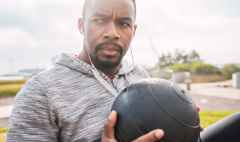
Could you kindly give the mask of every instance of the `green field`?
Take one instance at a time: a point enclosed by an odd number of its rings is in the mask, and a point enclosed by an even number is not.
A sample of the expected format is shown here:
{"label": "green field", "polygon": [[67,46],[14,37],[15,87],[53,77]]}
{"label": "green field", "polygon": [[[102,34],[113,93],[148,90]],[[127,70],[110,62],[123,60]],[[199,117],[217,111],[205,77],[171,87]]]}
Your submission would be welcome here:
{"label": "green field", "polygon": [[27,80],[19,80],[17,81],[0,81],[0,97],[15,96],[19,90],[20,90],[22,86],[26,81]]}
{"label": "green field", "polygon": [[0,128],[0,142],[5,142],[6,135],[7,129],[5,128]]}
{"label": "green field", "polygon": [[[225,112],[219,111],[202,111],[204,112],[200,112],[201,126],[205,128],[206,127],[211,124],[221,119],[226,116],[230,115],[234,113],[233,111],[223,111]],[[7,129],[5,128],[0,128],[0,142],[4,142],[5,136],[6,138],[6,133]]]}
{"label": "green field", "polygon": [[200,112],[200,115],[201,125],[204,129],[205,128],[211,124],[212,124],[217,121],[221,119],[226,116],[230,115],[234,113],[236,113],[236,111],[220,111],[222,112],[218,111],[202,111],[204,112]]}

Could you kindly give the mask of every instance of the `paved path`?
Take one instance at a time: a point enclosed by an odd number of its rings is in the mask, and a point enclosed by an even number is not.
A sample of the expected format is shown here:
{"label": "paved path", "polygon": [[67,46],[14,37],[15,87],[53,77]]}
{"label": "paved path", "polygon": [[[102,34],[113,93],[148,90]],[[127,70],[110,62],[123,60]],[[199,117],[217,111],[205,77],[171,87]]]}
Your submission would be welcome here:
{"label": "paved path", "polygon": [[[191,91],[188,91],[188,93],[199,106],[204,110],[235,110],[240,111],[240,89],[236,89],[231,87],[231,82],[229,81],[227,82],[212,83],[196,84],[192,84],[191,87]],[[184,90],[186,87],[186,85],[182,84],[180,84],[180,88],[181,86]]]}
{"label": "paved path", "polygon": [[12,107],[12,105],[7,105],[5,106],[1,106],[0,109],[0,128],[5,127],[7,127],[7,122],[9,117],[11,113]]}
{"label": "paved path", "polygon": [[14,102],[14,97],[0,97],[0,108],[1,106],[12,105]]}
{"label": "paved path", "polygon": [[7,124],[9,116],[10,116],[14,101],[14,97],[3,97],[5,98],[0,98],[0,128],[5,127],[7,127]]}
{"label": "paved path", "polygon": [[203,111],[205,110],[209,110],[226,111],[240,111],[240,100],[226,98],[210,96],[204,95],[190,94],[191,98],[192,97],[196,104],[198,104]]}
{"label": "paved path", "polygon": [[[236,89],[232,87],[231,86],[231,82],[229,81],[225,82],[213,83],[195,84],[192,84],[191,87],[191,91],[188,93],[200,95],[211,96],[223,98],[230,99],[236,99],[240,101],[240,89]],[[179,85],[183,88],[186,88],[186,85],[182,84]]]}

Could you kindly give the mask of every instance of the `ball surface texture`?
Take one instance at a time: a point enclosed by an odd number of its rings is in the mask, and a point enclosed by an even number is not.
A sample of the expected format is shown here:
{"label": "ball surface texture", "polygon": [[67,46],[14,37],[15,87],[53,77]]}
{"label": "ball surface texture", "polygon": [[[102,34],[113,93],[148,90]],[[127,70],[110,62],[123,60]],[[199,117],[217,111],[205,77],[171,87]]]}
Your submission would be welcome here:
{"label": "ball surface texture", "polygon": [[145,79],[140,81],[129,86],[122,91],[113,103],[112,110],[117,111],[118,115],[117,123],[115,129],[115,135],[118,141],[119,142],[129,142],[153,130],[158,128],[163,129],[165,133],[164,138],[159,142],[197,142],[200,134],[200,124],[199,115],[195,104],[190,97],[189,97],[179,88],[176,85],[169,81],[161,79]]}

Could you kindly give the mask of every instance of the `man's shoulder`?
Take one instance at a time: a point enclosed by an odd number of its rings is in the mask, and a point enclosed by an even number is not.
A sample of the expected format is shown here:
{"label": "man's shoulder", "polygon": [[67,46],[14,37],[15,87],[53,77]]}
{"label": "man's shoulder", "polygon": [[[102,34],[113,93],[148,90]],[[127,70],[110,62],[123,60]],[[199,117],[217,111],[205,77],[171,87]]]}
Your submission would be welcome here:
{"label": "man's shoulder", "polygon": [[130,77],[131,76],[137,77],[138,79],[138,77],[142,78],[146,78],[150,77],[149,73],[148,72],[143,66],[134,64],[130,65],[128,63],[128,66],[125,65],[123,69],[122,67],[119,73],[121,75],[125,75]]}
{"label": "man's shoulder", "polygon": [[124,60],[122,63],[122,67],[119,72],[119,74],[138,74],[145,77],[149,77],[149,74],[145,68],[141,65],[136,64],[128,62],[129,61]]}
{"label": "man's shoulder", "polygon": [[80,72],[75,71],[60,65],[55,64],[47,68],[38,74],[32,77],[30,80],[37,80],[43,84],[48,85],[46,86],[50,87],[55,84],[59,82],[63,82],[67,80],[69,81],[77,77],[78,77],[80,80],[83,75],[84,77],[84,74]]}

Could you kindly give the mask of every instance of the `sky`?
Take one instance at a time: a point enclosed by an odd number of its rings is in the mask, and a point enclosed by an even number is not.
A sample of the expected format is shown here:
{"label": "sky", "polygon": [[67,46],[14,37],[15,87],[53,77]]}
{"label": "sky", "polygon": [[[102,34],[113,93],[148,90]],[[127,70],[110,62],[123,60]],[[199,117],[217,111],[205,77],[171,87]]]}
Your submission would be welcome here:
{"label": "sky", "polygon": [[[135,64],[141,64],[147,66],[153,66],[158,60],[158,56],[164,53],[172,52],[176,49],[187,51],[194,49],[199,52],[204,61],[217,65],[221,65],[227,63],[240,63],[240,32],[240,0],[203,0],[199,1],[191,0],[136,0],[137,4],[137,30],[136,35],[131,45],[131,49],[133,54]],[[63,52],[68,53],[81,52],[83,36],[78,32],[77,25],[77,20],[81,15],[83,0],[0,0],[0,68],[0,74],[10,73],[15,72],[20,69],[31,68],[42,68],[51,64],[51,59],[55,56]],[[127,59],[131,60],[131,55],[127,55]]]}

